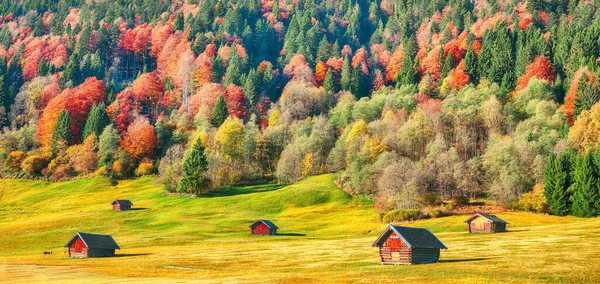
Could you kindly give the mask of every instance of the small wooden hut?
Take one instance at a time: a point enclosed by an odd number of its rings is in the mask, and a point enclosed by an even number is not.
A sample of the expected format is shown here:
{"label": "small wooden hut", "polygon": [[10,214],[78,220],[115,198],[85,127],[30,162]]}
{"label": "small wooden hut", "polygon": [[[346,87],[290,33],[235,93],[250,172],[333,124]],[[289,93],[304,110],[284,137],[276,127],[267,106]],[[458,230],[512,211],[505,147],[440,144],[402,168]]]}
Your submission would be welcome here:
{"label": "small wooden hut", "polygon": [[111,235],[94,234],[78,232],[65,246],[69,248],[69,257],[77,257],[81,258],[92,257],[109,257],[115,255],[115,249],[120,249],[120,248]]}
{"label": "small wooden hut", "polygon": [[251,225],[250,224],[251,234],[256,235],[276,235],[278,228],[275,224],[268,220],[258,220]]}
{"label": "small wooden hut", "polygon": [[480,213],[476,213],[463,222],[468,224],[469,233],[483,233],[506,232],[506,224],[510,224],[494,215]]}
{"label": "small wooden hut", "polygon": [[130,210],[133,205],[131,201],[127,200],[116,200],[112,202],[113,210],[116,211],[123,211]]}
{"label": "small wooden hut", "polygon": [[382,264],[423,264],[434,263],[438,261],[440,256],[440,249],[447,249],[447,247],[432,233],[426,228],[417,228],[391,225],[391,223],[373,244],[372,247],[379,247],[380,256]]}

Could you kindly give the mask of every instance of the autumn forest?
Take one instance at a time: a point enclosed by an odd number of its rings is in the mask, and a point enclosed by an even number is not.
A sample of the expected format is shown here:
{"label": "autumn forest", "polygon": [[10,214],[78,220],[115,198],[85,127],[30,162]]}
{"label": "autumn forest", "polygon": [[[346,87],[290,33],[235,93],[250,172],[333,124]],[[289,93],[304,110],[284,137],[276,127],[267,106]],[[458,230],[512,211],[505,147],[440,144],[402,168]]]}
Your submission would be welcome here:
{"label": "autumn forest", "polygon": [[335,173],[337,185],[349,194],[371,197],[378,212],[416,209],[475,198],[484,198],[513,209],[586,217],[600,215],[600,104],[600,14],[597,0],[452,0],[448,1],[378,0],[179,0],[92,1],[0,0],[0,177],[58,181],[103,175],[113,181],[153,174],[167,192],[199,195],[236,185],[275,182],[290,184],[316,174]]}

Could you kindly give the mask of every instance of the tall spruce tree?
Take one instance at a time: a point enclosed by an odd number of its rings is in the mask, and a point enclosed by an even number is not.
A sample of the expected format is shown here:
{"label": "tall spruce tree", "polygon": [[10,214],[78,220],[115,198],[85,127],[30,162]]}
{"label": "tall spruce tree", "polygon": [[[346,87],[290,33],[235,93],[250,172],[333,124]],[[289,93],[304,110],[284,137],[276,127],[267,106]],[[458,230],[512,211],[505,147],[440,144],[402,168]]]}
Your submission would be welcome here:
{"label": "tall spruce tree", "polygon": [[51,139],[51,150],[54,155],[58,152],[59,147],[68,145],[71,136],[70,129],[71,122],[70,121],[70,116],[68,110],[62,109],[58,117]]}
{"label": "tall spruce tree", "polygon": [[208,192],[210,188],[210,180],[205,175],[205,173],[208,169],[208,163],[205,152],[205,148],[199,138],[194,144],[190,153],[183,163],[183,176],[179,183],[179,187],[182,192],[199,194]]}
{"label": "tall spruce tree", "polygon": [[570,213],[571,205],[571,191],[569,190],[570,176],[570,172],[569,159],[567,155],[561,155],[557,157],[553,153],[550,157],[547,163],[545,173],[545,182],[544,193],[550,212],[555,215],[560,216],[564,216]]}
{"label": "tall spruce tree", "polygon": [[215,107],[210,120],[212,125],[216,127],[219,127],[227,118],[229,114],[227,106],[225,100],[223,96],[220,96],[215,105]]}
{"label": "tall spruce tree", "polygon": [[573,173],[573,183],[570,187],[570,189],[573,193],[573,198],[572,211],[573,215],[580,217],[593,217],[598,215],[596,204],[598,203],[598,179],[597,170],[593,162],[592,153],[588,153],[583,156],[577,158]]}
{"label": "tall spruce tree", "polygon": [[323,84],[323,87],[325,91],[330,92],[336,92],[334,79],[333,77],[333,73],[331,70],[331,68],[328,68]]}
{"label": "tall spruce tree", "polygon": [[90,134],[95,134],[98,138],[106,126],[110,123],[109,118],[106,112],[104,103],[100,103],[98,104],[94,104],[88,116],[83,129],[82,135],[85,140]]}
{"label": "tall spruce tree", "polygon": [[341,89],[345,91],[351,91],[352,75],[352,68],[348,56],[346,56],[343,63],[342,67],[341,76]]}

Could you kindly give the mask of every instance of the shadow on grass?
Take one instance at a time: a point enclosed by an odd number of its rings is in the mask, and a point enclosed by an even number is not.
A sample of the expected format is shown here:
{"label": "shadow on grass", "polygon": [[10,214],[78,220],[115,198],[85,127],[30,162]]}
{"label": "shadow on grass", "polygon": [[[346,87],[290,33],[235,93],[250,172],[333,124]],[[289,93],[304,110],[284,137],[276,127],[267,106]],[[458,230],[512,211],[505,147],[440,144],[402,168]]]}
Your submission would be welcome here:
{"label": "shadow on grass", "polygon": [[201,195],[201,197],[205,197],[209,198],[214,197],[225,197],[232,196],[249,194],[256,193],[268,192],[278,190],[286,185],[269,184],[265,184],[267,185],[253,186],[249,188],[247,186],[246,188],[242,187],[235,187],[218,191],[213,192]]}
{"label": "shadow on grass", "polygon": [[133,211],[144,210],[148,210],[151,208],[131,208],[130,210]]}
{"label": "shadow on grass", "polygon": [[141,253],[137,254],[116,254],[113,256],[111,257],[129,257],[142,256],[151,255],[148,253]]}
{"label": "shadow on grass", "polygon": [[306,234],[298,233],[277,233],[276,236],[280,236],[297,237],[301,237],[306,236]]}
{"label": "shadow on grass", "polygon": [[479,261],[486,260],[486,258],[471,258],[469,259],[456,259],[444,260],[440,260],[437,262],[444,263],[453,263],[466,262]]}
{"label": "shadow on grass", "polygon": [[510,229],[512,230],[508,230],[504,232],[500,232],[503,233],[519,232],[531,231],[530,230],[530,229]]}

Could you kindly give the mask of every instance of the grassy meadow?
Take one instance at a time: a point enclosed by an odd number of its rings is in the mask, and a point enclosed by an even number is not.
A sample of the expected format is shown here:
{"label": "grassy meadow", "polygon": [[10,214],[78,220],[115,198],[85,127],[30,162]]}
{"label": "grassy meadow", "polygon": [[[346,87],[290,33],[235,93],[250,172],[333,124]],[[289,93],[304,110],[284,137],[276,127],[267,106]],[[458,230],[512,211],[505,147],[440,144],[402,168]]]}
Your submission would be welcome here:
{"label": "grassy meadow", "polygon": [[[410,226],[427,227],[450,249],[441,253],[441,260],[438,264],[405,266],[384,266],[379,263],[378,250],[370,246],[386,226],[377,222],[377,216],[370,201],[357,197],[352,198],[334,186],[334,175],[322,175],[285,187],[274,184],[233,188],[201,198],[165,195],[160,185],[154,185],[152,177],[123,181],[113,187],[104,179],[85,179],[61,183],[0,179],[0,282],[21,283],[49,282],[74,283],[88,282],[103,283],[118,281],[139,282],[240,282],[249,283],[350,282],[383,283],[403,281],[423,283],[473,283],[496,282],[509,283],[600,282],[600,218],[585,219],[514,212],[497,214],[511,223],[506,234],[468,234],[463,220],[468,216],[454,216],[415,222]],[[122,248],[113,258],[69,259],[63,246],[77,231],[111,234]],[[248,225],[259,218],[270,219],[281,228],[277,237],[250,236]],[[131,199],[136,210],[114,213],[110,204],[115,199]],[[53,255],[44,255],[43,251],[53,251]]]}

